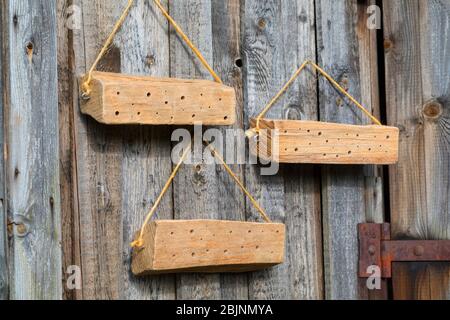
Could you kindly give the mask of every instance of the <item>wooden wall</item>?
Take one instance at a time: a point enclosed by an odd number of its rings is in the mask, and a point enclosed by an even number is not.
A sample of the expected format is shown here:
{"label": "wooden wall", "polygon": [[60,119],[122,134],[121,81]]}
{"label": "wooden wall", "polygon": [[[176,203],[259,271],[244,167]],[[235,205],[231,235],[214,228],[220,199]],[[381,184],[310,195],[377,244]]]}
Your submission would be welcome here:
{"label": "wooden wall", "polygon": [[[381,291],[369,291],[357,275],[358,247],[356,228],[359,222],[392,222],[394,238],[446,239],[450,237],[449,131],[450,83],[450,0],[392,0],[383,2],[372,0],[161,0],[226,83],[236,89],[238,100],[236,128],[247,128],[250,117],[256,115],[306,58],[316,61],[377,116],[401,129],[400,164],[390,167],[281,165],[277,176],[261,176],[259,166],[233,165],[234,169],[274,220],[287,223],[287,263],[273,269],[249,274],[227,275],[176,275],[136,279],[130,272],[130,242],[171,172],[171,127],[104,126],[81,114],[79,108],[78,79],[89,68],[127,1],[95,0],[6,0],[1,3],[1,56],[0,145],[5,155],[0,162],[0,299],[40,298],[65,299],[325,299],[450,298],[449,264],[416,263],[395,265],[394,280],[384,283]],[[137,0],[129,17],[100,65],[98,70],[147,75],[192,78],[210,78],[150,1]],[[257,214],[222,168],[208,165],[184,165],[158,211],[157,218],[207,218],[257,220]],[[354,123],[368,123],[364,117],[324,81],[307,71],[271,111],[270,117]],[[367,29],[368,6],[379,4],[383,12],[383,31]],[[68,290],[68,268],[74,265],[81,267],[82,286],[81,290]]]}

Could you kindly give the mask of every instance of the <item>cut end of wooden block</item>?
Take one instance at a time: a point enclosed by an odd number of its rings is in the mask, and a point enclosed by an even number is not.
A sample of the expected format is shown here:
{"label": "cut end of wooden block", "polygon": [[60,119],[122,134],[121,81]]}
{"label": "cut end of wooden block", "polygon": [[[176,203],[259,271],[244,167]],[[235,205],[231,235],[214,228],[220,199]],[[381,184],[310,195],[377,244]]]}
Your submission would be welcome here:
{"label": "cut end of wooden block", "polygon": [[[89,96],[81,99],[81,111],[85,114],[90,115],[100,123],[112,125],[129,125],[133,124],[148,125],[192,125],[196,124],[211,125],[233,125],[236,120],[236,94],[233,88],[215,82],[204,80],[188,80],[169,78],[159,78],[136,76],[102,72],[93,72]],[[85,77],[80,80],[81,88]]]}
{"label": "cut end of wooden block", "polygon": [[208,220],[162,220],[153,222],[146,227],[144,239],[144,247],[133,250],[132,259],[132,273],[138,276],[173,273],[189,273],[193,272],[214,273],[247,272],[258,270],[274,266],[284,262],[285,243],[285,225],[273,223],[258,223]]}
{"label": "cut end of wooden block", "polygon": [[[252,154],[264,160],[282,163],[327,164],[371,164],[386,165],[398,163],[399,135],[399,129],[394,127],[370,125],[364,126],[331,123],[312,121],[290,120],[275,120],[261,119],[260,124],[260,131],[258,137],[258,143],[251,146]],[[256,125],[256,120],[252,118],[251,123],[253,129]]]}

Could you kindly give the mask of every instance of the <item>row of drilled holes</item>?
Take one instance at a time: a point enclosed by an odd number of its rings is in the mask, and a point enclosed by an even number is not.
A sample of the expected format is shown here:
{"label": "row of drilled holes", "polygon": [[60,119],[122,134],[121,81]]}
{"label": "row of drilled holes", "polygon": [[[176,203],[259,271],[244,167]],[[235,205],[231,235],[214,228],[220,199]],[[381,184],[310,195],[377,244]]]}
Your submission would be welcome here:
{"label": "row of drilled holes", "polygon": [[[192,234],[196,231],[193,229],[189,231]],[[230,251],[227,250],[224,250],[224,254],[226,254]],[[176,234],[173,232],[170,233],[171,237],[172,236]],[[255,248],[258,250],[260,247],[258,244]],[[194,258],[195,255],[195,252],[191,252],[193,253],[191,254]],[[206,249],[206,253],[208,253],[211,251],[208,249]],[[280,233],[280,231],[278,230],[274,231],[277,233]],[[234,231],[229,231],[229,234],[232,234],[233,232]],[[246,246],[241,246],[241,249],[244,249],[245,247]],[[253,231],[249,230],[248,229],[248,233],[250,233]],[[261,230],[261,233],[264,233],[264,230]],[[200,238],[200,241],[203,241],[203,238]],[[173,257],[176,257],[176,254],[173,254]],[[216,235],[214,234],[211,236],[215,237]],[[271,251],[271,255],[272,254],[275,252]]]}
{"label": "row of drilled holes", "polygon": [[[318,136],[322,136],[322,132],[318,132]],[[389,141],[390,137],[388,134],[386,137],[387,141],[388,139]],[[290,132],[287,130],[285,130],[284,133],[287,134]],[[311,129],[310,131],[308,128],[307,133],[311,133]],[[356,134],[356,137],[360,137],[360,134]],[[379,137],[376,135],[373,137],[376,139]],[[346,133],[346,136],[350,136],[350,134],[348,133]],[[302,128],[299,128],[299,131],[302,131]],[[339,138],[336,140],[340,141],[341,139]],[[327,142],[328,144],[328,139]]]}
{"label": "row of drilled holes", "polygon": [[[186,98],[185,96],[181,96],[180,98],[183,102]],[[116,111],[115,114],[116,116],[120,116],[120,112],[118,111]],[[149,91],[147,94],[147,97],[151,97],[151,93]],[[226,116],[225,115],[224,120],[228,120],[228,116]],[[169,103],[169,101],[165,101],[165,104],[168,105]],[[141,112],[137,112],[137,115],[140,116],[141,114]],[[192,118],[194,118],[197,116],[194,114],[193,113]],[[222,98],[219,98],[219,102],[223,101],[222,100]],[[212,109],[212,106],[209,106],[208,109]],[[118,90],[117,95],[120,95],[120,93]],[[156,113],[157,117],[159,114],[157,111]],[[203,96],[203,93],[201,93],[200,96]],[[134,107],[134,104],[132,104],[132,107]],[[173,117],[170,118],[173,120]]]}
{"label": "row of drilled holes", "polygon": [[[295,148],[294,151],[295,152],[300,152],[299,148]],[[349,152],[348,150],[348,155],[351,155],[352,153],[351,149]],[[370,153],[373,149],[372,148],[368,148],[368,150]],[[285,152],[287,152],[290,150],[287,148],[285,148]],[[328,156],[328,155],[324,153],[323,155],[324,157]],[[381,145],[378,146],[381,148],[383,148],[383,146]],[[360,147],[358,144],[357,148],[359,149]],[[310,147],[312,144],[313,143],[309,143]],[[337,158],[339,158],[339,155],[336,155]],[[388,153],[387,149],[385,152],[386,153]],[[328,143],[329,141],[327,140],[326,142]],[[334,147],[333,148],[334,150]]]}

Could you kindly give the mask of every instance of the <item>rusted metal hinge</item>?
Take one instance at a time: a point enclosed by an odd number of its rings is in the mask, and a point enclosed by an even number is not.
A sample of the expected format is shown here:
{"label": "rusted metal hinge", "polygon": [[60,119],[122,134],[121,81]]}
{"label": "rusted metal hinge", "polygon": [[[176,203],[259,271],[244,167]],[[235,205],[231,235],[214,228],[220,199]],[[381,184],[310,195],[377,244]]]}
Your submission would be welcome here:
{"label": "rusted metal hinge", "polygon": [[367,278],[373,275],[373,267],[379,267],[381,270],[381,278],[392,278],[392,273],[391,267],[393,262],[409,262],[422,261],[426,262],[441,261],[450,261],[450,240],[390,240],[390,224],[385,223],[383,224],[362,224],[358,225],[359,242],[359,277],[363,278]]}

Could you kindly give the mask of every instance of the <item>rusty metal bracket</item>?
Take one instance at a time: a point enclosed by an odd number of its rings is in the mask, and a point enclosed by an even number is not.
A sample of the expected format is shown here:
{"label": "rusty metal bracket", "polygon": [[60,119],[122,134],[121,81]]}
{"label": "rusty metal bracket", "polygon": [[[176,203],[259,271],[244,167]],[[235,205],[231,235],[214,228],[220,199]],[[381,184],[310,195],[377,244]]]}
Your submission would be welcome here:
{"label": "rusty metal bracket", "polygon": [[385,223],[383,224],[362,224],[358,225],[359,244],[359,277],[363,278],[367,278],[373,275],[373,270],[371,267],[375,266],[381,268],[381,278],[392,278],[392,262],[413,262],[420,261],[424,262],[445,261],[450,261],[450,240],[390,240],[390,224]]}

